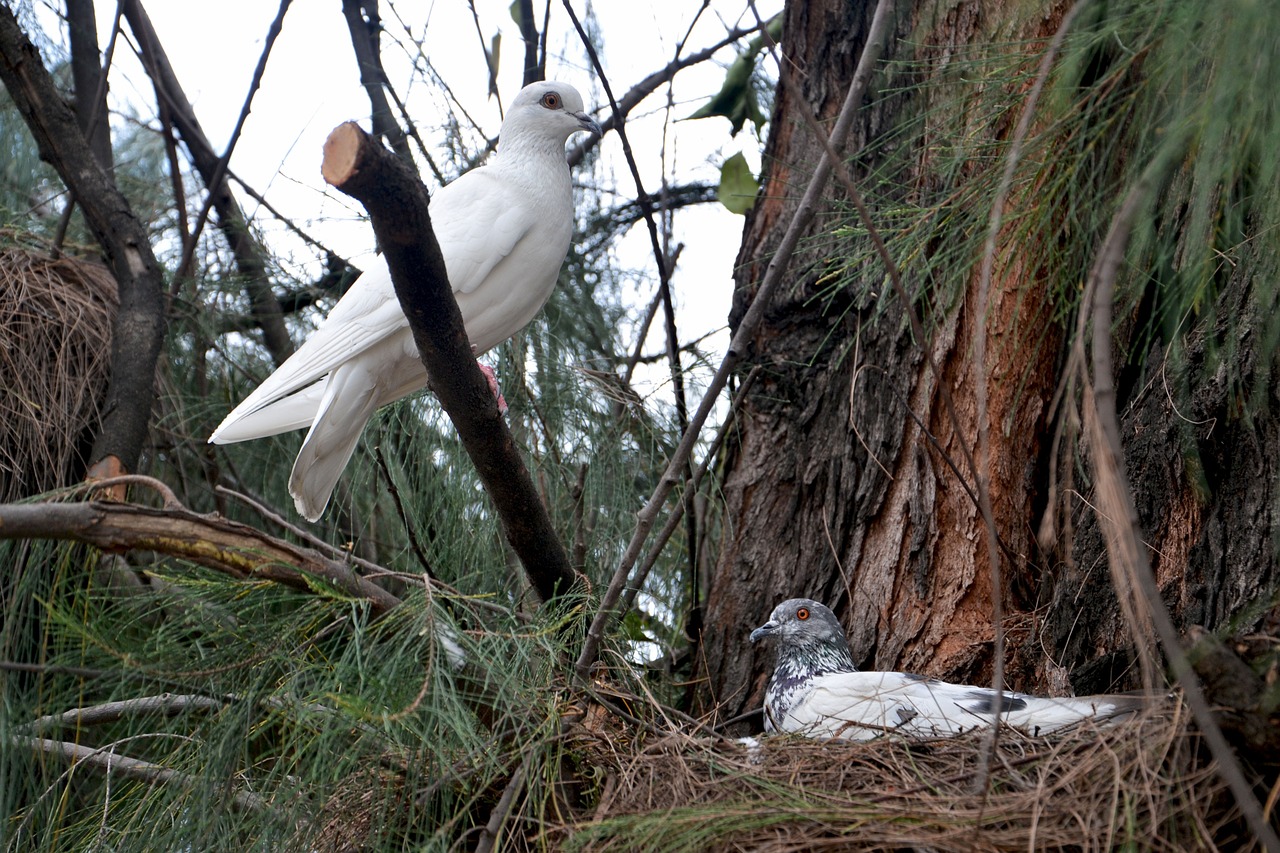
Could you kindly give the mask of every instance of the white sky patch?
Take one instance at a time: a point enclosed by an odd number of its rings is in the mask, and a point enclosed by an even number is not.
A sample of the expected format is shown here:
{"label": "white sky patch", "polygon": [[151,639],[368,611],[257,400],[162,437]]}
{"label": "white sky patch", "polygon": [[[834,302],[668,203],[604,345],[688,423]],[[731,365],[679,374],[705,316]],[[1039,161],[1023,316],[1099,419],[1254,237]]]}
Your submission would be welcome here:
{"label": "white sky patch", "polygon": [[[322,143],[335,126],[352,118],[368,128],[369,101],[360,79],[340,1],[298,1],[290,7],[230,165],[232,172],[308,233],[358,265],[372,253],[373,237],[357,203],[326,186],[319,173]],[[519,91],[524,48],[506,0],[476,0],[479,34],[466,0],[380,3],[383,27],[382,52],[387,74],[429,147],[443,139],[440,127],[452,107],[442,88],[424,81],[421,70],[428,61],[487,137],[496,134],[502,120],[497,100],[487,95],[487,72],[480,43],[501,32],[499,91],[504,105]],[[152,2],[146,9],[205,133],[220,152],[231,136],[278,4],[258,0],[224,0],[218,3]],[[664,171],[672,183],[717,182],[719,163],[741,150],[758,174],[761,142],[749,126],[731,139],[727,120],[674,121],[692,113],[719,89],[736,51],[728,46],[711,61],[685,69],[674,78],[672,122],[666,123],[667,87],[660,87],[632,113],[625,127],[647,192],[660,192]],[[598,2],[591,5],[600,37],[600,56],[615,97],[672,60],[682,38],[686,55],[719,41],[728,29],[755,21],[745,0],[713,0],[688,33],[701,2],[661,0],[654,3]],[[733,267],[744,221],[713,202],[676,213],[672,242],[685,244],[672,279],[680,341],[688,342],[720,329],[701,346],[719,356],[727,345]],[[577,85],[599,119],[608,115],[608,103],[561,3],[552,0],[547,77]],[[298,277],[316,277],[323,270],[320,257],[249,197],[236,193],[274,252]],[[151,119],[155,94],[126,39],[117,45],[110,95],[113,108],[123,107]],[[639,273],[630,301],[638,318],[658,285],[648,229],[641,222],[614,245],[619,267]],[[635,199],[637,191],[615,132],[603,139],[601,178],[620,201]],[[669,395],[670,376],[664,363],[638,375],[639,393]],[[97,0],[100,43],[105,48],[116,7],[114,0]],[[645,342],[644,353],[662,352],[665,340],[660,316]],[[757,5],[765,17],[781,10],[782,0],[765,0]],[[575,12],[584,21],[585,3],[575,2]],[[539,27],[545,6],[534,2]],[[45,31],[58,30],[49,16]]]}

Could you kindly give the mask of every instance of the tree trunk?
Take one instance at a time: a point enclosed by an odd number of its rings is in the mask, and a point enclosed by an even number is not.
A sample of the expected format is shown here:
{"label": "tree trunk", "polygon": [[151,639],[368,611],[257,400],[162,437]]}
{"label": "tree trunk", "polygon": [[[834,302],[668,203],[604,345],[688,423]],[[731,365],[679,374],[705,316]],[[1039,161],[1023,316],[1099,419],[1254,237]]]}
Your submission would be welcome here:
{"label": "tree trunk", "polygon": [[119,286],[119,307],[114,321],[111,351],[111,379],[104,404],[101,428],[91,453],[91,474],[136,470],[147,435],[155,395],[154,378],[166,327],[162,294],[163,273],[150,245],[148,235],[113,181],[97,164],[70,108],[61,97],[38,52],[20,28],[11,10],[0,8],[0,76],[36,140],[43,159],[52,164],[76,198]]}
{"label": "tree trunk", "polygon": [[[972,358],[980,262],[966,254],[962,286],[949,296],[932,287],[928,257],[898,257],[913,307],[924,319],[930,340],[917,342],[879,261],[834,186],[759,334],[744,370],[761,366],[726,453],[724,539],[710,586],[699,667],[700,704],[727,717],[758,708],[773,650],[751,647],[746,637],[783,598],[810,597],[830,604],[846,625],[855,662],[866,669],[903,669],[976,684],[991,679],[995,630],[985,528],[964,451],[978,442],[977,380],[986,375],[989,434],[989,487],[1000,544],[1008,686],[1056,694],[1139,687],[1128,663],[1133,640],[1119,614],[1088,484],[1067,476],[1078,453],[1055,467],[1055,430],[1072,409],[1049,416],[1074,329],[1039,272],[1036,247],[1003,240],[982,328],[986,370],[977,372]],[[1278,428],[1271,396],[1248,422],[1232,407],[1231,382],[1211,375],[1203,329],[1185,332],[1187,356],[1182,374],[1165,382],[1163,360],[1118,368],[1119,408],[1129,476],[1162,591],[1178,625],[1222,626],[1276,583],[1270,536],[1233,537],[1234,530],[1274,531]],[[997,0],[962,0],[942,8],[902,7],[875,94],[869,97],[846,155],[865,194],[889,157],[912,164],[896,180],[904,204],[947,204],[978,166],[943,162],[947,140],[934,116],[955,118],[972,92],[1003,83],[968,79],[950,63],[973,45],[1029,40],[1027,67],[1033,68],[1071,3],[1047,0],[1018,20]],[[731,326],[736,326],[822,152],[781,86],[774,106],[761,191],[744,231]],[[856,65],[874,4],[829,0],[787,4],[782,53],[794,65],[806,101],[820,120],[831,120]],[[967,129],[990,143],[1008,141],[1029,85],[1022,77],[997,123]],[[1073,524],[1043,553],[1035,535],[1052,493]],[[1241,270],[1223,291],[1247,318],[1258,314],[1251,275]],[[1242,342],[1244,385],[1265,378],[1273,357]],[[1195,389],[1193,410],[1177,413],[1167,385]],[[1130,316],[1117,331],[1118,344],[1134,343],[1140,324]],[[872,218],[889,231],[891,209],[873,206]],[[958,437],[939,382],[951,392]],[[913,120],[923,129],[914,136],[901,130]],[[931,246],[920,255],[943,254],[948,246]]]}

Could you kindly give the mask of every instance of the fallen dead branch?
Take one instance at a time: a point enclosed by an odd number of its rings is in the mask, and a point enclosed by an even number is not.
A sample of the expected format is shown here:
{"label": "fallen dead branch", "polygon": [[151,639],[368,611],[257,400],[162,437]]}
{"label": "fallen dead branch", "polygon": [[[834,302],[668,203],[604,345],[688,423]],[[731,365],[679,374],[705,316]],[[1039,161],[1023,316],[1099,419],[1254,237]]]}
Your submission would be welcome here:
{"label": "fallen dead branch", "polygon": [[113,554],[144,549],[187,560],[239,578],[267,579],[300,590],[314,591],[317,580],[330,583],[341,592],[366,600],[375,616],[384,614],[401,602],[397,597],[353,571],[351,567],[315,551],[275,538],[249,526],[215,515],[201,515],[171,504],[162,510],[139,505],[97,501],[66,503],[0,504],[0,539],[53,539],[79,541]]}

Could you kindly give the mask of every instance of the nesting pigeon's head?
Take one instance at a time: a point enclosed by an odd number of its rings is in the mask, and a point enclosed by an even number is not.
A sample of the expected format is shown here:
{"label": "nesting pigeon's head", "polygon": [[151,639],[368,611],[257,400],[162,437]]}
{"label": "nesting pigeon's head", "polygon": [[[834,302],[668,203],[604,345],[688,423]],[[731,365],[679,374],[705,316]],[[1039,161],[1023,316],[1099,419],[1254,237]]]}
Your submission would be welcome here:
{"label": "nesting pigeon's head", "polygon": [[789,599],[776,606],[768,621],[751,633],[750,640],[754,643],[771,636],[777,644],[779,665],[783,665],[796,659],[803,659],[808,668],[824,671],[855,670],[845,632],[833,612],[823,604],[807,599]]}
{"label": "nesting pigeon's head", "polygon": [[600,125],[585,111],[582,97],[573,86],[562,82],[544,81],[531,84],[521,90],[507,111],[500,134],[500,149],[516,144],[527,144],[531,142],[543,142],[562,147],[569,136],[578,131],[586,130],[598,135],[602,133]]}

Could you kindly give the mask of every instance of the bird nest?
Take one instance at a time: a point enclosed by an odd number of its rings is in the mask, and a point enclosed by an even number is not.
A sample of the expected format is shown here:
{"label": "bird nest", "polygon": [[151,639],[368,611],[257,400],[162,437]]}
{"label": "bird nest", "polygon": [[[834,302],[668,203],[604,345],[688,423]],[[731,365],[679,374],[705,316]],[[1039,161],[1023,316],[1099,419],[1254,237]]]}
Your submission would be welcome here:
{"label": "bird nest", "polygon": [[85,446],[98,419],[102,396],[109,381],[112,322],[118,303],[116,282],[102,265],[68,257],[56,258],[18,246],[0,247],[0,501],[8,502],[62,486],[81,478]]}
{"label": "bird nest", "polygon": [[1226,787],[1204,754],[1186,713],[1177,709],[1108,728],[1086,726],[1052,738],[1032,738],[1004,729],[983,785],[981,781],[988,751],[985,734],[928,742],[886,739],[865,743],[825,742],[793,737],[763,738],[756,747],[673,734],[659,737],[626,757],[602,743],[597,758],[610,765],[591,819],[557,828],[556,843],[570,849],[615,850],[761,851],[926,849],[987,851],[1140,849],[1145,850],[1250,849],[1251,843]]}

